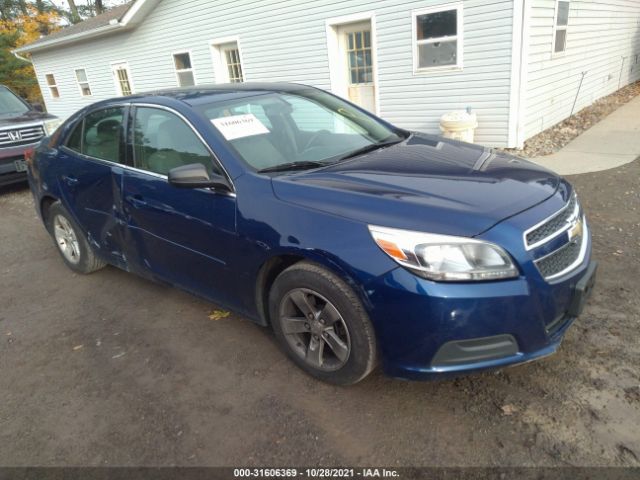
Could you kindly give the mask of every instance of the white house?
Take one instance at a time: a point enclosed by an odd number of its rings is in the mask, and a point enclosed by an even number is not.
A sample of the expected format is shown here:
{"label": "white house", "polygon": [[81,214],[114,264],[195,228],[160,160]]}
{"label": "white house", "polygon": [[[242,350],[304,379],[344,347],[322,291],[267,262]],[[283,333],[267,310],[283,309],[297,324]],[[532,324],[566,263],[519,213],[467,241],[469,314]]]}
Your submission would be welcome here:
{"label": "white house", "polygon": [[243,81],[286,81],[313,85],[346,97],[401,127],[437,133],[440,115],[450,110],[471,107],[479,118],[476,141],[489,146],[514,147],[605,95],[640,78],[640,2],[636,0],[268,0],[209,1],[205,0],[138,0],[19,48],[15,54],[30,53],[49,112],[65,117],[87,104],[106,98],[169,87]]}

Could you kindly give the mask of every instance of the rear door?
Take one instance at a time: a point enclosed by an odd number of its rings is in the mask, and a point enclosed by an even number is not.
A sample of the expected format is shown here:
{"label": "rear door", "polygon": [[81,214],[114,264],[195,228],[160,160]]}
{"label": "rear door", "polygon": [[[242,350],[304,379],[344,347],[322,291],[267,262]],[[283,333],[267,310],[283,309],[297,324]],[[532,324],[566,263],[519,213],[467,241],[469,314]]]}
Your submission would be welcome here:
{"label": "rear door", "polygon": [[125,164],[124,132],[126,113],[126,106],[117,106],[92,111],[79,121],[66,143],[60,150],[57,161],[57,175],[62,200],[85,233],[90,244],[101,254],[114,263],[120,264],[122,260],[120,230],[117,218],[119,207],[122,172],[120,165]]}
{"label": "rear door", "polygon": [[161,107],[137,106],[131,112],[130,144],[133,155],[134,168],[125,171],[123,181],[123,217],[127,227],[126,232],[127,256],[130,266],[163,279],[195,293],[232,305],[232,279],[229,264],[236,248],[236,195],[206,188],[180,189],[168,183],[167,174],[173,167],[202,162],[210,171],[225,174],[211,152],[191,125],[178,113]]}

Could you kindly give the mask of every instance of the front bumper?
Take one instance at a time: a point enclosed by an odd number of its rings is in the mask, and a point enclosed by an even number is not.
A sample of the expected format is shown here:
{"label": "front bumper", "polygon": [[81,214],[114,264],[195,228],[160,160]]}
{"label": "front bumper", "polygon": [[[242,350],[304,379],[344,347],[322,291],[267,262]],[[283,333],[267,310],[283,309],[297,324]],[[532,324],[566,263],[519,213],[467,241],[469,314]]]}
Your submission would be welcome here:
{"label": "front bumper", "polygon": [[16,183],[27,181],[27,174],[26,170],[20,172],[16,167],[16,162],[24,162],[24,157],[25,151],[36,146],[38,142],[35,143],[8,148],[4,148],[0,149],[0,186],[4,186]]}
{"label": "front bumper", "polygon": [[582,264],[559,282],[551,284],[530,279],[526,276],[504,281],[471,283],[437,283],[420,278],[402,268],[395,269],[366,287],[371,307],[371,317],[375,325],[382,353],[384,370],[390,376],[408,379],[433,379],[528,362],[553,354],[558,348],[567,330],[579,314],[593,286],[596,265],[590,261],[591,247],[589,238],[588,252]]}

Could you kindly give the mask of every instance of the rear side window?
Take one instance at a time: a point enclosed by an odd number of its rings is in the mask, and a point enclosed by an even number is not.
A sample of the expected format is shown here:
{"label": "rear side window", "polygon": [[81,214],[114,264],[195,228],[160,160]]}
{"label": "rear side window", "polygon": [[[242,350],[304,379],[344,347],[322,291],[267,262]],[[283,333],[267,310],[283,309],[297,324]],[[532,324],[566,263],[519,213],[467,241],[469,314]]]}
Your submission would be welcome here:
{"label": "rear side window", "polygon": [[70,149],[80,153],[82,152],[82,138],[83,120],[80,120],[75,127],[72,132],[67,141],[66,146]]}
{"label": "rear side window", "polygon": [[66,143],[66,147],[70,149],[88,156],[117,163],[124,163],[124,158],[121,141],[123,133],[124,107],[113,107],[90,113],[75,126]]}
{"label": "rear side window", "polygon": [[121,143],[124,115],[124,107],[113,107],[90,113],[84,118],[84,125],[82,147],[82,153],[89,156],[118,163],[124,163],[124,157],[121,151]]}
{"label": "rear side window", "polygon": [[209,151],[187,123],[176,115],[165,110],[148,107],[137,107],[136,111],[133,132],[134,159],[136,168],[159,174],[166,175],[172,168],[195,163],[202,163],[209,172],[222,173],[213,162]]}

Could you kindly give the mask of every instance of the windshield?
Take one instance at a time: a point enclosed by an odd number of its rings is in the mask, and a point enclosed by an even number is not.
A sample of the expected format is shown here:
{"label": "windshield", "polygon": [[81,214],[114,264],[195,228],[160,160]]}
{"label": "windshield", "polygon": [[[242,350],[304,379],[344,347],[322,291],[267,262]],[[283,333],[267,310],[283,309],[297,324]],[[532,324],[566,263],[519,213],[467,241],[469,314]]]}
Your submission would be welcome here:
{"label": "windshield", "polygon": [[196,108],[208,118],[244,161],[255,170],[267,170],[271,171],[317,167],[336,162],[354,152],[363,151],[376,145],[403,140],[402,132],[393,130],[374,118],[359,111],[349,104],[327,93],[312,88],[288,93],[270,92],[243,97],[228,101],[201,105]]}
{"label": "windshield", "polygon": [[25,103],[8,89],[0,87],[0,117],[8,117],[23,114],[29,111],[29,109]]}

